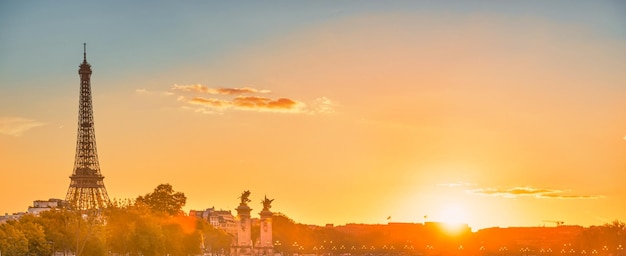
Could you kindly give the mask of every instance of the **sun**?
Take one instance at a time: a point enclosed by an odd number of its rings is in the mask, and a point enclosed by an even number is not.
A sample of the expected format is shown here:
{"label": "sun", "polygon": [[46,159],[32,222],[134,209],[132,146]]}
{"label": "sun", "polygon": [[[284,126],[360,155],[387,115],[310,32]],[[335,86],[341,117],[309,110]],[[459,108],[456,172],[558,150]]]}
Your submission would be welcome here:
{"label": "sun", "polygon": [[443,230],[449,235],[458,235],[462,233],[466,230],[467,224],[467,211],[463,205],[456,203],[449,203],[442,205],[440,212],[440,216],[438,219],[442,222],[442,226]]}
{"label": "sun", "polygon": [[440,211],[440,221],[449,224],[456,224],[467,223],[467,212],[465,208],[461,205],[456,203],[449,203],[444,205],[443,205]]}

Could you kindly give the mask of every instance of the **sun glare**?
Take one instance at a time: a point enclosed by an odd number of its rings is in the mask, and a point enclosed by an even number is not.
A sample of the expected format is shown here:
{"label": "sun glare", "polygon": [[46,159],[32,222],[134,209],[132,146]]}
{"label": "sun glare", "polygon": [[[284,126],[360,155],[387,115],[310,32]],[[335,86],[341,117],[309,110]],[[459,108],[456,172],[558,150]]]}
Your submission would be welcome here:
{"label": "sun glare", "polygon": [[464,231],[467,223],[467,212],[465,208],[461,205],[457,203],[449,203],[445,205],[444,204],[440,212],[441,215],[439,219],[443,224],[442,229],[443,227],[444,231],[450,235],[458,235]]}
{"label": "sun glare", "polygon": [[440,220],[445,223],[450,224],[455,224],[466,223],[467,221],[466,210],[462,206],[458,204],[454,204],[450,203],[451,204],[444,205],[442,209],[441,208],[441,213]]}

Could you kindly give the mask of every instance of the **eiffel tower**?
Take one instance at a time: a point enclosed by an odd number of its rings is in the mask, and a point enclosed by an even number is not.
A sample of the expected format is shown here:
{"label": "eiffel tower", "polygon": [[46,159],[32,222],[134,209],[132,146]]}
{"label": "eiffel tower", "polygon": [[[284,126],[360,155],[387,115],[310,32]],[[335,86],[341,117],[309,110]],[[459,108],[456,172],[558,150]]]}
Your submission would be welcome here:
{"label": "eiffel tower", "polygon": [[86,44],[84,44],[84,59],[79,68],[79,72],[81,82],[80,89],[79,110],[77,140],[75,160],[72,176],[70,176],[71,182],[65,198],[71,209],[77,210],[100,209],[108,205],[109,201],[108,195],[103,182],[104,177],[101,173],[97,154],[91,93],[90,78],[92,73],[91,66],[86,59]]}

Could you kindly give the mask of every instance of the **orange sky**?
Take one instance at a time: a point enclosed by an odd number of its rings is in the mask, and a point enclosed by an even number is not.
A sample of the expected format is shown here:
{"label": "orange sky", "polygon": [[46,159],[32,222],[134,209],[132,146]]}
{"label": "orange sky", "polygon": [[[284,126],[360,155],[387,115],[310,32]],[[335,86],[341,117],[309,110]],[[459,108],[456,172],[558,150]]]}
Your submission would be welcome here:
{"label": "orange sky", "polygon": [[[135,43],[147,47],[123,55],[110,49],[95,34],[55,50],[55,43],[44,47],[63,59],[48,58],[34,65],[35,74],[17,76],[20,65],[9,67],[3,60],[0,78],[0,213],[25,211],[34,199],[65,198],[74,159],[79,79],[76,68],[82,59],[82,41],[88,41],[88,59],[93,69],[92,81],[97,144],[104,181],[111,198],[132,198],[149,192],[160,183],[169,183],[188,196],[187,210],[214,207],[234,210],[242,190],[251,190],[254,211],[260,210],[263,195],[276,199],[271,210],[282,212],[300,222],[313,224],[384,223],[390,215],[392,221],[407,222],[438,221],[463,221],[473,227],[554,225],[544,219],[588,226],[626,218],[626,94],[624,22],[616,28],[623,34],[597,28],[598,24],[530,12],[511,13],[493,8],[448,11],[445,6],[423,11],[403,8],[352,10],[307,22],[298,19],[294,27],[269,29],[249,43],[238,42],[209,55],[212,45],[185,45],[193,50],[161,47],[160,39],[173,40],[167,27],[159,28],[153,45],[148,40]],[[199,32],[203,39],[213,31],[200,27],[184,27]],[[7,42],[0,49],[2,53],[21,48]],[[174,49],[179,50],[177,59],[163,59]],[[582,5],[577,11],[591,17]],[[235,28],[220,35],[237,34]],[[247,36],[262,32],[245,30]],[[86,24],[99,25],[102,19]]]}

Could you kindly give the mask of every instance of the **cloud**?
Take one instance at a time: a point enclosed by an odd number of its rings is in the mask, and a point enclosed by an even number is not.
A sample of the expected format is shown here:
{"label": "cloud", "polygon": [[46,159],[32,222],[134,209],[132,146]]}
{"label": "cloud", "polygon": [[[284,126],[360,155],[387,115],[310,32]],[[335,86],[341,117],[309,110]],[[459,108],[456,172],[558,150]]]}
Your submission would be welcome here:
{"label": "cloud", "polygon": [[135,89],[135,93],[141,95],[157,95],[166,96],[170,96],[174,95],[174,93],[170,91],[164,91],[158,92],[150,91],[144,88],[137,88],[139,89]]}
{"label": "cloud", "polygon": [[261,109],[287,110],[292,110],[298,107],[299,103],[293,100],[286,98],[280,98],[275,100],[268,98],[264,97],[246,96],[237,96],[233,101],[234,105],[239,108]]}
{"label": "cloud", "polygon": [[29,119],[18,117],[0,117],[0,134],[12,136],[21,136],[25,132],[33,128],[40,126],[46,125],[46,123],[41,122]]}
{"label": "cloud", "polygon": [[[177,100],[178,101],[190,104],[182,107],[185,109],[204,114],[220,114],[229,109],[248,111],[267,112],[297,113],[316,114],[325,114],[334,112],[335,103],[326,97],[321,97],[314,100],[310,106],[300,101],[285,97],[271,98],[261,94],[268,94],[272,92],[268,90],[261,90],[249,87],[239,88],[210,88],[201,84],[185,85],[174,84],[171,88],[170,94],[178,94],[181,92],[190,93],[192,94],[178,95]],[[138,88],[137,93],[144,93],[144,90]],[[207,98],[206,94],[215,95]]]}
{"label": "cloud", "polygon": [[241,88],[210,88],[206,86],[200,84],[188,85],[183,85],[173,84],[172,90],[178,91],[191,92],[198,92],[211,94],[216,95],[239,95],[246,94],[265,93],[269,93],[272,91],[266,90],[261,90],[247,87]]}
{"label": "cloud", "polygon": [[[204,105],[217,108],[226,107],[230,106],[232,104],[231,103],[225,100],[216,99],[212,98],[194,97],[187,102],[191,104]],[[178,99],[183,100],[184,100],[184,97],[180,96],[183,97]]]}
{"label": "cloud", "polygon": [[316,99],[315,99],[313,103],[312,102],[311,111],[314,113],[325,113],[323,114],[335,113],[334,108],[337,104],[332,101],[326,97],[321,97]]}
{"label": "cloud", "polygon": [[[235,109],[252,111],[279,112],[294,112],[292,113],[302,112],[306,104],[286,98],[271,99],[266,97],[248,96],[239,96],[230,100],[218,99],[214,98],[194,97],[188,100],[183,97],[178,99],[184,101],[190,104],[221,110],[232,108]],[[197,111],[197,112],[208,113],[213,113],[215,112],[204,110]]]}
{"label": "cloud", "polygon": [[537,188],[529,187],[515,187],[511,188],[504,189],[492,188],[482,188],[467,190],[468,193],[482,195],[497,196],[501,196],[507,198],[515,198],[525,196],[540,198],[565,199],[596,199],[601,198],[604,196],[588,195],[569,195],[565,194],[567,191],[556,189]]}
{"label": "cloud", "polygon": [[568,195],[550,194],[542,194],[537,197],[539,198],[543,198],[562,199],[595,199],[604,198],[604,196],[600,195]]}

